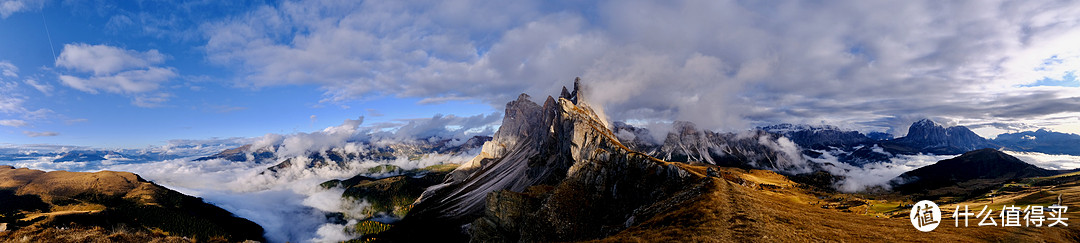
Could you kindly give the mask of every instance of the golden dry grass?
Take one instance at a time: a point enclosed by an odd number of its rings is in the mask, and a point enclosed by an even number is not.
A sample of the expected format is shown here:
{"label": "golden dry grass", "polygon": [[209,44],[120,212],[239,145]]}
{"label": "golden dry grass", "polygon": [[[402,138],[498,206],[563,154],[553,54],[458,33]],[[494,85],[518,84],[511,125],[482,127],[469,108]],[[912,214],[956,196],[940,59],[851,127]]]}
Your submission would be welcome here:
{"label": "golden dry grass", "polygon": [[[826,209],[808,202],[819,201],[822,194],[801,189],[781,175],[766,171],[720,168],[721,174],[730,173],[737,177],[708,178],[713,181],[707,185],[708,192],[694,199],[683,202],[672,211],[654,217],[598,242],[843,242],[899,242],[903,241],[924,242],[934,241],[949,242],[1075,242],[1080,240],[1080,232],[1073,227],[1036,228],[1014,227],[954,227],[951,220],[944,220],[938,228],[931,232],[919,232],[912,226],[907,216],[909,209],[897,210],[903,216],[893,218],[865,215],[867,205],[843,209]],[[847,194],[823,195],[838,202],[827,202],[835,205],[842,202],[855,201],[869,203],[880,210],[898,206],[899,202],[884,200],[870,200]],[[780,189],[760,187],[762,184],[777,185]],[[705,168],[689,168],[700,171]]]}

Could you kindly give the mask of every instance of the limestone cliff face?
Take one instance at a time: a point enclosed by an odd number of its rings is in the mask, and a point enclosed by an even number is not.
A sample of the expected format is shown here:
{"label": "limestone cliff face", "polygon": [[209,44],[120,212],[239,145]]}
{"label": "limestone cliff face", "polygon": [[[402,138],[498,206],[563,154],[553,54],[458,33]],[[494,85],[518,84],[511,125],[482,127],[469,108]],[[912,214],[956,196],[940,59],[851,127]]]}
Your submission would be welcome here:
{"label": "limestone cliff face", "polygon": [[[923,119],[912,124],[906,136],[884,143],[886,149],[893,149],[900,153],[914,153],[911,151],[938,154],[961,154],[969,151],[986,148],[996,148],[997,146],[963,126],[944,127],[928,119]],[[896,145],[906,146],[906,148],[895,149]]]}
{"label": "limestone cliff face", "polygon": [[705,129],[698,129],[694,123],[683,121],[677,121],[672,124],[672,130],[667,135],[661,144],[655,144],[647,129],[634,127],[623,123],[615,123],[613,127],[621,142],[632,149],[669,162],[685,162],[692,163],[697,162],[721,166],[764,169],[789,173],[799,173],[807,171],[807,163],[800,153],[802,149],[786,137],[760,129],[741,133],[724,133],[716,132]]}
{"label": "limestone cliff face", "polygon": [[694,178],[700,177],[675,165],[629,149],[621,144],[585,100],[580,84],[576,80],[573,92],[564,90],[559,98],[548,97],[542,106],[533,102],[524,94],[507,105],[503,123],[492,140],[485,144],[480,155],[455,170],[443,184],[428,188],[412,210],[388,236],[417,241],[424,237],[402,233],[418,230],[458,235],[458,240],[491,241],[555,241],[591,239],[608,235],[634,224],[633,216],[639,209],[676,193]]}

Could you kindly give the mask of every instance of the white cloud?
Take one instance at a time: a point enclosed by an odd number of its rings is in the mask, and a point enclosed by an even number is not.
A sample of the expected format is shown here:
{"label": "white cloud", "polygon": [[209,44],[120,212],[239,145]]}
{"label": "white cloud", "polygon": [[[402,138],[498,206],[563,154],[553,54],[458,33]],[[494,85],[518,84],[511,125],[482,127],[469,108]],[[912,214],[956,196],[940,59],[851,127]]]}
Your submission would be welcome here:
{"label": "white cloud", "polygon": [[99,76],[112,74],[124,70],[147,68],[164,62],[165,56],[155,49],[144,52],[134,51],[106,45],[92,45],[81,43],[65,44],[61,53],[55,62],[56,66],[86,72],[93,72],[93,74]]}
{"label": "white cloud", "polygon": [[[64,48],[56,62],[56,66],[82,72],[89,72],[93,74],[89,77],[85,78],[73,75],[61,74],[59,78],[64,85],[89,93],[96,93],[100,90],[112,93],[133,94],[149,92],[156,90],[164,83],[178,76],[174,68],[156,66],[164,62],[166,57],[156,50],[141,52],[104,45],[91,45],[78,43],[76,44],[66,44]],[[147,99],[161,99],[162,95],[136,97],[136,105],[144,104]]]}
{"label": "white cloud", "polygon": [[14,91],[18,84],[11,82],[0,82],[0,112],[7,113],[20,113],[26,111],[22,106],[24,99],[21,95]]}
{"label": "white cloud", "polygon": [[166,68],[152,67],[145,70],[133,70],[121,72],[114,75],[106,76],[94,76],[86,79],[69,75],[60,75],[60,79],[62,83],[70,87],[89,93],[96,93],[100,90],[104,90],[112,93],[139,93],[156,90],[163,83],[177,76],[176,72],[171,68]]}
{"label": "white cloud", "polygon": [[332,3],[317,1],[288,1],[203,26],[211,61],[241,70],[240,83],[255,86],[314,84],[325,90],[325,101],[342,101],[373,95],[420,97],[432,102],[462,99],[484,100],[497,108],[520,93],[554,94],[576,76],[582,76],[587,84],[597,88],[589,99],[602,104],[612,119],[690,120],[710,129],[740,129],[760,123],[788,122],[849,124],[859,130],[902,130],[915,119],[933,117],[961,121],[1004,122],[1048,121],[1044,116],[1080,111],[1080,91],[1042,87],[1018,87],[1046,77],[1057,78],[1076,69],[1080,48],[1071,44],[1080,40],[1080,3],[1016,1],[970,2],[912,1],[896,2],[834,1],[816,3],[797,1],[761,3],[734,1],[660,1],[632,0],[591,3],[544,3],[529,1],[496,4],[474,1],[457,1],[440,4],[390,2]]}
{"label": "white cloud", "polygon": [[25,79],[24,82],[40,92],[47,95],[51,95],[52,89],[53,91],[53,86],[46,83],[41,83],[34,79]]}
{"label": "white cloud", "polygon": [[162,92],[146,94],[157,90],[165,83],[179,76],[175,68],[159,66],[167,57],[154,49],[142,52],[105,45],[92,45],[78,43],[65,45],[63,50],[56,62],[56,66],[80,72],[88,72],[92,74],[88,77],[69,74],[60,74],[59,78],[62,84],[75,89],[89,93],[96,94],[100,91],[119,94],[133,95],[132,104],[141,107],[157,107],[168,100],[172,95]]}
{"label": "white cloud", "polygon": [[29,125],[26,121],[20,120],[9,119],[7,120],[0,120],[0,126],[20,127],[24,127]]}
{"label": "white cloud", "polygon": [[60,133],[48,131],[42,132],[27,131],[23,131],[24,134],[29,137],[45,137],[58,136],[59,134]]}
{"label": "white cloud", "polygon": [[[306,155],[309,152],[319,152],[328,150],[334,148],[344,147],[347,142],[354,141],[365,134],[360,132],[359,127],[363,121],[363,116],[356,119],[346,119],[340,126],[328,127],[321,131],[310,133],[300,133],[292,134],[284,138],[278,151],[280,155],[289,157]],[[277,137],[266,137],[275,139]]]}
{"label": "white cloud", "polygon": [[8,77],[18,77],[18,68],[14,65],[8,61],[4,60],[0,62],[0,75]]}
{"label": "white cloud", "polygon": [[[54,112],[49,109],[42,108],[34,110],[28,109],[24,106],[27,96],[19,92],[19,83],[4,81],[2,76],[0,76],[0,115],[7,115],[0,118],[21,118],[19,119],[3,119],[13,121],[8,124],[22,124],[22,126],[29,126],[31,121],[45,119]],[[22,122],[12,122],[16,120]]]}
{"label": "white cloud", "polygon": [[44,4],[45,0],[0,0],[0,18],[6,18],[13,14],[18,12],[36,10],[41,8]]}
{"label": "white cloud", "polygon": [[838,159],[833,153],[841,153],[844,151],[816,151],[824,154],[819,158],[807,158],[812,162],[820,164],[823,169],[835,175],[844,177],[834,185],[836,189],[843,192],[852,193],[862,191],[872,187],[881,187],[886,189],[890,189],[890,182],[903,173],[947,159],[955,157],[957,155],[929,155],[925,154],[911,155],[897,155],[893,157],[887,162],[881,162],[869,163],[860,167],[841,162]]}
{"label": "white cloud", "polygon": [[1080,156],[1066,155],[1058,155],[1046,154],[1035,152],[1025,152],[1003,151],[1005,153],[1018,158],[1023,161],[1045,169],[1054,170],[1070,170],[1080,168]]}
{"label": "white cloud", "polygon": [[172,95],[165,93],[155,93],[153,94],[144,94],[136,95],[133,99],[132,104],[139,107],[148,108],[158,107],[168,100]]}

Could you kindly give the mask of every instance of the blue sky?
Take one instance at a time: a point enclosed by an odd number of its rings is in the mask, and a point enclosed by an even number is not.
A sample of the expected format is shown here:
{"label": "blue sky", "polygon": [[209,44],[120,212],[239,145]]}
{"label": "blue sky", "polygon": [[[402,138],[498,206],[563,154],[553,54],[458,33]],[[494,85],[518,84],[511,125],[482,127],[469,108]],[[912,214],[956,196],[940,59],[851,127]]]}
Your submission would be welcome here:
{"label": "blue sky", "polygon": [[781,122],[838,125],[846,129],[902,133],[912,121],[927,117],[952,125],[967,125],[988,138],[1002,132],[1042,128],[1080,133],[1080,84],[1075,74],[1080,65],[1080,5],[1073,3],[911,1],[896,3],[782,1],[768,4],[737,1],[497,1],[475,0],[435,1],[122,1],[118,3],[91,1],[0,0],[0,143],[74,145],[133,148],[164,144],[169,140],[243,137],[315,131],[363,116],[365,125],[374,126],[433,118],[437,114],[480,116],[502,111],[502,105],[524,91],[540,99],[581,76],[591,89],[589,98],[612,119],[651,122],[687,120],[713,130],[737,130]]}
{"label": "blue sky", "polygon": [[[429,118],[435,114],[477,115],[495,111],[491,106],[473,101],[454,101],[436,104],[418,104],[419,98],[400,98],[387,95],[330,103],[320,102],[324,93],[312,85],[253,87],[234,84],[230,80],[235,74],[227,68],[208,63],[199,46],[206,44],[177,31],[194,31],[198,23],[192,22],[163,27],[162,33],[140,30],[138,26],[116,27],[109,22],[120,12],[141,13],[155,8],[136,5],[134,1],[121,1],[119,6],[76,6],[54,2],[46,4],[44,9],[15,13],[0,22],[0,59],[18,67],[17,77],[4,77],[5,81],[19,84],[11,91],[22,97],[21,107],[30,111],[47,110],[41,117],[28,119],[22,114],[0,114],[4,119],[23,120],[30,124],[23,126],[0,126],[0,140],[5,143],[26,144],[42,143],[104,147],[142,147],[162,144],[171,139],[203,139],[215,137],[251,137],[271,133],[308,132],[339,124],[344,120],[365,116],[366,123],[392,122],[400,119]],[[168,100],[145,107],[135,104],[131,95],[104,92],[88,93],[64,85],[58,81],[58,74],[74,73],[55,66],[55,55],[49,44],[49,33],[57,56],[62,52],[65,44],[80,43],[111,46],[136,51],[156,50],[167,56],[161,65],[175,68],[179,74],[158,89],[167,94]],[[255,5],[213,6],[214,13],[200,16],[209,19],[216,19],[248,9]],[[26,83],[25,78],[50,87],[48,92],[43,92]],[[54,132],[56,136],[29,137],[24,131],[47,133]]]}

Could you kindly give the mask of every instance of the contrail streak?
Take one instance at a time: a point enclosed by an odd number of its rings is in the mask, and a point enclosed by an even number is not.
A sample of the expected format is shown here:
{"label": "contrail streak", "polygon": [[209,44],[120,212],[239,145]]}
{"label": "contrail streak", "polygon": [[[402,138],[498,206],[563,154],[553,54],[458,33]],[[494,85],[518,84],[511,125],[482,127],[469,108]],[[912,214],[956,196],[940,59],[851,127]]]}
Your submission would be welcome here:
{"label": "contrail streak", "polygon": [[50,50],[51,50],[54,57],[54,60],[56,60],[57,56],[56,57],[55,51],[52,40],[51,39],[51,34],[48,28],[46,19],[45,18],[44,11],[42,11],[41,14],[45,28],[47,36],[48,37]]}

